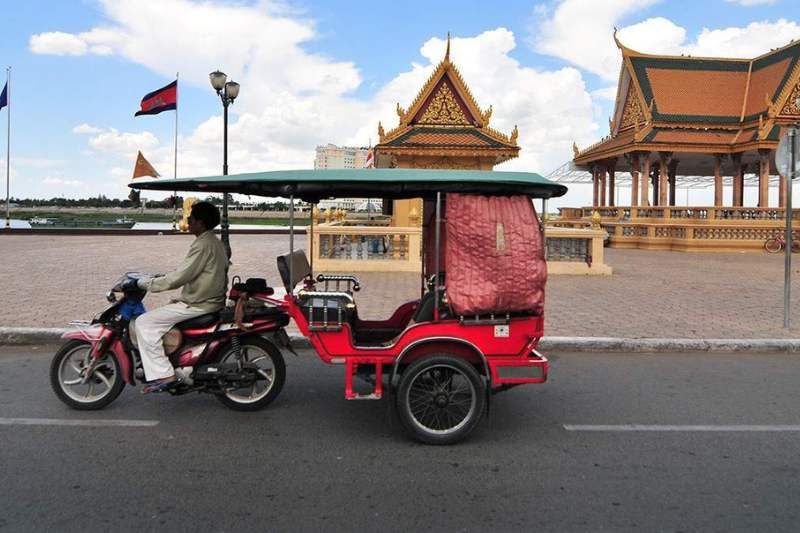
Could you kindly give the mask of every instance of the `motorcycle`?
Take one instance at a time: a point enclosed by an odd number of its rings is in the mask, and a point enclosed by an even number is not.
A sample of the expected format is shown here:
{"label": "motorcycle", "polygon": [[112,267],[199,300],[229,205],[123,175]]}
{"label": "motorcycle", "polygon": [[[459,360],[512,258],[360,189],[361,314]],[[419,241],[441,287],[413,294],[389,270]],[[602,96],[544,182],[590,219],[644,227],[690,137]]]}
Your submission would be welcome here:
{"label": "motorcycle", "polygon": [[[221,403],[234,410],[252,411],[264,408],[279,395],[285,380],[285,364],[279,346],[291,347],[284,329],[290,318],[270,297],[273,292],[263,279],[252,278],[243,283],[235,277],[230,297],[237,300],[236,312],[228,308],[178,323],[163,337],[164,349],[179,379],[178,383],[166,391],[176,396],[194,392],[213,393]],[[124,288],[126,280],[146,278],[146,274],[130,272],[122,276],[105,296],[110,305],[92,320],[71,322],[74,329],[61,336],[66,341],[54,356],[50,369],[51,386],[59,399],[72,408],[80,410],[96,410],[104,408],[117,398],[126,384],[134,385],[145,380],[135,334],[135,318],[145,311],[142,301],[147,291],[137,288]]]}

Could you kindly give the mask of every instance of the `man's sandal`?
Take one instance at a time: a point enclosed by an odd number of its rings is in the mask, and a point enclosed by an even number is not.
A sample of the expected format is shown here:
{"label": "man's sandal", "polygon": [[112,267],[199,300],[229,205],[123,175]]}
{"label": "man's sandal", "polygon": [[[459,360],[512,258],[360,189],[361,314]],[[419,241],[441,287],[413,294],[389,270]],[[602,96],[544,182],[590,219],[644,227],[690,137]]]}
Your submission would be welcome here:
{"label": "man's sandal", "polygon": [[142,394],[146,394],[166,391],[171,388],[177,385],[181,381],[176,377],[171,378],[173,379],[167,378],[163,380],[157,380],[150,383],[144,386],[141,392]]}

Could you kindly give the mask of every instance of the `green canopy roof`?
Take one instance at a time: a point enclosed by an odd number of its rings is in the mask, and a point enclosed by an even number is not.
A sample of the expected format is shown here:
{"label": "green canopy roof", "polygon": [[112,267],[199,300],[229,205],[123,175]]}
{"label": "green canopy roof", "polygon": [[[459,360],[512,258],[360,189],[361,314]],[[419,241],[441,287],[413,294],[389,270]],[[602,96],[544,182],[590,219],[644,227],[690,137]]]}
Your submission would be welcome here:
{"label": "green canopy roof", "polygon": [[224,192],[273,197],[288,197],[292,195],[305,201],[315,202],[323,198],[336,197],[374,197],[398,199],[435,196],[436,192],[455,192],[469,194],[504,195],[525,195],[537,198],[550,198],[564,195],[567,191],[566,186],[550,181],[536,173],[456,170],[387,169],[330,169],[326,170],[290,170],[192,178],[135,180],[129,184],[130,188],[169,191]]}

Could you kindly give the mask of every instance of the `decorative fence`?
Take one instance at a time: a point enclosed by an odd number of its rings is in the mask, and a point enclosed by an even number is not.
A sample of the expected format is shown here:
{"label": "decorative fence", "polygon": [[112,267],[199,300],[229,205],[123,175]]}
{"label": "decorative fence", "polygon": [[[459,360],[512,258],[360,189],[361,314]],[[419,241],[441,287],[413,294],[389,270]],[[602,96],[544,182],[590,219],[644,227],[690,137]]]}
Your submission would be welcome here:
{"label": "decorative fence", "polygon": [[314,226],[313,231],[307,231],[308,239],[313,241],[309,247],[312,251],[315,270],[331,272],[374,271],[421,272],[421,227],[406,227],[353,225],[338,223],[325,223]]}
{"label": "decorative fence", "polygon": [[[421,272],[421,227],[370,226],[350,225],[344,221],[316,225],[307,232],[315,270],[321,272],[365,272],[372,271]],[[606,231],[598,229],[580,229],[553,227],[548,226],[545,230],[548,271],[552,274],[610,275],[612,271],[604,262],[603,249],[604,240],[608,237]]]}
{"label": "decorative fence", "polygon": [[[572,220],[591,217],[596,210],[602,219],[620,220],[649,218],[656,219],[728,220],[732,221],[771,220],[777,221],[785,219],[785,208],[733,207],[720,207],[710,206],[688,207],[639,207],[620,206],[616,207],[600,207],[564,208],[560,209],[561,220]],[[800,209],[792,209],[792,220],[800,220]]]}

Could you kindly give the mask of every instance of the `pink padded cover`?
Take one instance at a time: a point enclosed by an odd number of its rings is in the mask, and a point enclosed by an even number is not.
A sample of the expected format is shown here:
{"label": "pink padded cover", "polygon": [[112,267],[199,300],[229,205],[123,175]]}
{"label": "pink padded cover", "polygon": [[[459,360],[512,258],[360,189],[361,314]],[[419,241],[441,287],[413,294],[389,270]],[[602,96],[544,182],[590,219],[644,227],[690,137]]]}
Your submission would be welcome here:
{"label": "pink padded cover", "polygon": [[544,289],[547,273],[543,252],[542,232],[531,199],[524,196],[484,196],[449,193],[446,199],[446,293],[455,314],[468,315],[522,311],[542,312],[544,303]]}

